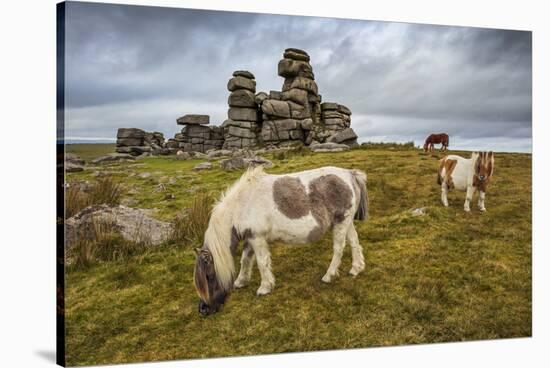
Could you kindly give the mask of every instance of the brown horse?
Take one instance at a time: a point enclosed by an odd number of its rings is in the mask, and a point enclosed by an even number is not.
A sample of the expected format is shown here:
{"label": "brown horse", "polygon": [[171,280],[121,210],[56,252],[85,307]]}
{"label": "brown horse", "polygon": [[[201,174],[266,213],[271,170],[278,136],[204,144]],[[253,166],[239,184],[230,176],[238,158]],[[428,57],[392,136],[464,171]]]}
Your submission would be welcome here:
{"label": "brown horse", "polygon": [[445,151],[448,147],[449,143],[449,138],[448,134],[444,133],[439,133],[441,134],[431,134],[427,137],[423,149],[424,147],[424,152],[433,151],[434,149],[434,144],[442,144],[441,151]]}

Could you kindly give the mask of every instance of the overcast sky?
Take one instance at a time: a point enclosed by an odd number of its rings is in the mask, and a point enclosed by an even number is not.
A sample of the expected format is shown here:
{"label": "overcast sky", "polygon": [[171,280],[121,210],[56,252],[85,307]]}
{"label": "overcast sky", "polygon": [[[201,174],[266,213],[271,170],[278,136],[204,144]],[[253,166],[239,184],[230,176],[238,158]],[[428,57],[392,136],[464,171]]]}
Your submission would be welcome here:
{"label": "overcast sky", "polygon": [[451,148],[505,151],[531,151],[532,89],[532,48],[531,32],[323,18],[206,11],[166,8],[68,2],[66,16],[66,117],[65,132],[67,139],[114,139],[118,127],[136,127],[151,131],[162,131],[168,139],[182,128],[176,125],[177,117],[190,113],[210,115],[212,124],[220,125],[227,117],[227,82],[234,70],[244,69],[256,74],[257,91],[281,90],[283,78],[277,76],[277,65],[285,48],[296,47],[308,51],[323,101],[338,102],[352,109],[352,127],[363,141],[414,141],[419,146],[430,132],[449,132]]}

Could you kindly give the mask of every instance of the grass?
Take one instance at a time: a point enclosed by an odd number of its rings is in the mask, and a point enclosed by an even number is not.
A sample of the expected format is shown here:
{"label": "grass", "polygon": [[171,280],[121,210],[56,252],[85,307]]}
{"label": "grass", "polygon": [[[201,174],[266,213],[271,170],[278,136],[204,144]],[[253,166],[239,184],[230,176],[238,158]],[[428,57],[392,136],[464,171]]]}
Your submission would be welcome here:
{"label": "grass", "polygon": [[85,188],[83,187],[82,183],[75,182],[71,183],[69,180],[69,185],[65,192],[66,198],[66,205],[65,207],[66,217],[71,217],[83,209],[91,205],[103,204],[118,205],[123,194],[123,189],[120,183],[115,179],[110,176],[106,176],[96,180],[90,185]]}
{"label": "grass", "polygon": [[79,156],[86,161],[94,159],[106,154],[115,152],[116,145],[114,144],[66,144],[66,153],[73,153]]}
{"label": "grass", "polygon": [[[83,365],[365,347],[531,336],[531,154],[496,154],[495,176],[486,198],[487,213],[462,211],[464,193],[450,192],[450,208],[442,208],[436,178],[439,154],[424,155],[419,150],[397,145],[390,147],[373,145],[341,153],[297,154],[282,155],[279,159],[267,155],[276,165],[267,172],[282,173],[330,165],[360,169],[367,172],[370,204],[370,221],[355,223],[365,252],[366,270],[355,279],[346,275],[351,265],[350,249],[346,247],[340,271],[342,275],[328,286],[320,281],[331,259],[332,248],[330,235],[315,243],[298,247],[273,244],[272,262],[277,284],[272,294],[262,297],[254,295],[260,281],[256,268],[250,286],[234,292],[221,312],[207,318],[200,317],[197,311],[198,300],[193,285],[194,247],[200,245],[193,235],[144,253],[69,271],[66,276],[66,333],[68,365]],[[191,169],[202,160],[177,161],[170,157],[142,159],[138,162],[107,165],[102,169],[121,179],[125,190],[123,201],[131,201],[135,207],[154,208],[156,218],[173,221],[183,208],[192,208],[198,192],[215,196],[240,176],[241,172],[225,172],[218,168],[198,172]],[[92,169],[68,175],[69,180],[94,180]],[[426,216],[410,217],[410,209],[426,207]],[[174,199],[166,199],[166,193],[173,194]],[[151,173],[145,178],[138,174]]]}
{"label": "grass", "polygon": [[190,207],[177,214],[173,222],[174,228],[171,239],[173,242],[186,243],[194,242],[201,244],[203,240],[204,233],[207,227],[212,207],[215,199],[212,194],[204,192],[200,192],[194,197]]}

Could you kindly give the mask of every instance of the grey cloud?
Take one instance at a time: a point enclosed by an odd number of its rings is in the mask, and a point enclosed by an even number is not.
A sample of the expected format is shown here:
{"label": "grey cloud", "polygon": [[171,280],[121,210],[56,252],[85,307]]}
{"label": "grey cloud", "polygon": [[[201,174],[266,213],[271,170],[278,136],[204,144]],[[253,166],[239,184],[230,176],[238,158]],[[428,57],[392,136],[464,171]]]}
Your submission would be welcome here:
{"label": "grey cloud", "polygon": [[531,136],[532,45],[530,32],[321,18],[84,3],[69,3],[67,15],[66,92],[69,118],[66,123],[67,136],[112,136],[118,126],[138,126],[172,135],[178,128],[173,121],[185,113],[210,113],[213,123],[220,123],[226,118],[227,98],[226,83],[235,69],[248,69],[256,75],[258,90],[280,89],[283,81],[276,73],[278,60],[287,46],[308,50],[323,100],[343,103],[353,110],[352,125],[364,141],[374,137],[393,137],[400,140],[420,140],[430,131],[448,131],[459,141],[481,139],[480,144],[488,145],[489,139],[526,140]]}

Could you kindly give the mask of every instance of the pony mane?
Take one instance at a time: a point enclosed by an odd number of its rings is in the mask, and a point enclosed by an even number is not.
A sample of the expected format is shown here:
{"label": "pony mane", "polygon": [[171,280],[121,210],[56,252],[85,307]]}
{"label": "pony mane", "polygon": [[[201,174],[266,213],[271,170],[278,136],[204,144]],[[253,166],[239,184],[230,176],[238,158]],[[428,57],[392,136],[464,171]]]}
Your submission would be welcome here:
{"label": "pony mane", "polygon": [[244,184],[254,181],[258,178],[265,175],[265,173],[263,170],[263,166],[260,165],[255,167],[249,167],[241,177],[221,194],[219,198],[216,202],[214,206],[213,213],[217,210],[218,207],[222,207],[224,202],[228,198],[233,197],[241,191],[245,185]]}
{"label": "pony mane", "polygon": [[250,168],[232,185],[222,194],[214,206],[207,230],[206,229],[204,240],[213,257],[216,276],[221,287],[226,291],[231,289],[234,277],[235,271],[233,256],[231,251],[232,225],[232,207],[233,203],[239,203],[235,200],[243,190],[248,189],[249,184],[265,174],[261,165],[257,167]]}

